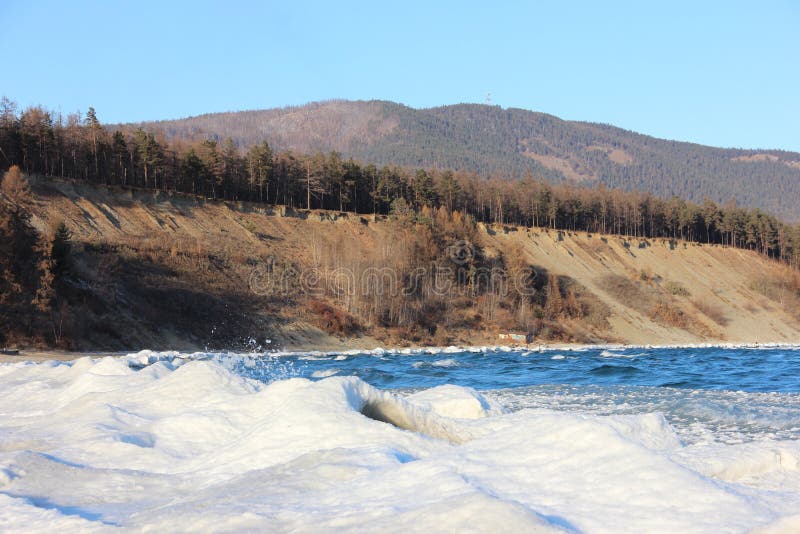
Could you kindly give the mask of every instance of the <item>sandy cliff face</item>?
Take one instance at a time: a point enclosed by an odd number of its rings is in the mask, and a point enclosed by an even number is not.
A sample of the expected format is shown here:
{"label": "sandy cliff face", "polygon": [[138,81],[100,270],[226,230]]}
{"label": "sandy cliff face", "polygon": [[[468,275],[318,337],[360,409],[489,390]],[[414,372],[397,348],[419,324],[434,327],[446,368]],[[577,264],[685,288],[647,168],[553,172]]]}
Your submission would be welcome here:
{"label": "sandy cliff face", "polygon": [[[94,252],[109,246],[116,255],[162,268],[135,275],[140,286],[159,285],[214,294],[223,308],[235,312],[226,327],[242,322],[235,317],[256,314],[263,320],[249,326],[258,339],[270,337],[289,347],[369,346],[397,341],[373,328],[354,341],[345,331],[333,336],[321,329],[318,316],[308,310],[306,300],[284,294],[261,296],[252,294],[253,271],[265,265],[299,268],[325,261],[329,263],[388,260],[396,254],[402,232],[393,221],[365,215],[311,212],[209,201],[171,194],[101,188],[58,182],[34,183],[38,200],[33,223],[46,234],[62,218],[71,229],[75,240]],[[800,341],[796,288],[791,287],[792,274],[777,264],[748,251],[662,240],[647,240],[520,228],[478,226],[475,238],[488,255],[512,248],[521,249],[528,263],[577,282],[586,296],[605,311],[599,319],[574,318],[563,321],[576,340],[609,341],[643,344],[705,342]],[[498,327],[487,323],[481,328],[453,329],[453,336],[443,342],[496,342]],[[159,334],[158,322],[142,329],[140,342],[147,343],[147,330],[155,331],[150,340],[154,346],[164,346],[182,335],[179,331]],[[88,256],[81,261],[85,272],[100,272],[105,264]],[[196,332],[183,345],[203,346],[202,334]],[[215,317],[203,317],[202,329],[214,330]],[[138,329],[136,316],[127,317],[131,329]],[[134,302],[140,291],[129,288]],[[88,345],[101,346],[105,342],[100,338]],[[168,314],[158,321],[170,323]],[[421,338],[420,343],[438,340]]]}
{"label": "sandy cliff face", "polygon": [[[496,247],[505,247],[510,241],[522,244],[531,262],[579,281],[611,309],[609,334],[628,343],[688,343],[715,340],[738,342],[798,341],[800,334],[797,312],[788,298],[781,299],[780,292],[760,291],[769,280],[777,280],[787,274],[784,269],[752,252],[728,248],[662,240],[633,240],[619,237],[549,231],[520,229],[508,232],[498,231],[484,234],[486,241]],[[669,302],[676,310],[685,314],[687,326],[683,328],[673,326],[650,313],[652,306],[646,303],[659,295],[669,295]],[[621,291],[613,282],[622,276],[634,285],[633,291]]]}

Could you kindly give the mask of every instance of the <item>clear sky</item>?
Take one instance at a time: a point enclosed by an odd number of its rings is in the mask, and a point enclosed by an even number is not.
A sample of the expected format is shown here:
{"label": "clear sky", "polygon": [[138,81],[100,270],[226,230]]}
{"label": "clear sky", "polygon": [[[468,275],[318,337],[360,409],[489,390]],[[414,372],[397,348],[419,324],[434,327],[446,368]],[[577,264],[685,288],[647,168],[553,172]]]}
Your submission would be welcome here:
{"label": "clear sky", "polygon": [[0,0],[0,92],[25,106],[37,104],[66,113],[95,107],[102,122],[122,122],[183,117],[207,112],[276,107],[332,98],[393,100],[417,108],[464,102],[484,103],[490,91],[492,104],[547,112],[563,118],[609,123],[652,135],[719,146],[780,148],[800,151],[800,4],[797,0],[618,2],[588,1],[505,2],[501,1],[303,2],[190,1],[68,1]]}

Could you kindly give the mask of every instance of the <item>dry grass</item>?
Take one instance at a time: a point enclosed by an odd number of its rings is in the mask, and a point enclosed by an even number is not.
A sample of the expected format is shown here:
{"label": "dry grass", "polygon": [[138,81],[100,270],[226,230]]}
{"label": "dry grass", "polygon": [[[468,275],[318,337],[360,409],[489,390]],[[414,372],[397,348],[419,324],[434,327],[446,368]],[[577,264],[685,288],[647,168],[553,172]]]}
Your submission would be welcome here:
{"label": "dry grass", "polygon": [[729,318],[725,315],[724,310],[719,306],[713,303],[702,300],[696,299],[692,301],[695,307],[707,317],[720,326],[724,327],[728,325],[730,322]]}
{"label": "dry grass", "polygon": [[800,321],[800,273],[781,265],[774,265],[770,270],[762,274],[751,280],[750,289],[762,295],[773,302],[780,305],[785,311],[796,319]]}
{"label": "dry grass", "polygon": [[650,310],[649,313],[650,318],[663,325],[685,329],[689,326],[689,319],[684,311],[674,306],[666,300],[658,301]]}
{"label": "dry grass", "polygon": [[342,310],[334,307],[320,300],[311,300],[308,304],[308,309],[313,313],[317,315],[317,319],[318,326],[328,333],[339,336],[350,336],[358,334],[361,328],[357,321],[353,316]]}
{"label": "dry grass", "polygon": [[679,282],[675,281],[667,281],[664,285],[664,289],[669,293],[674,296],[689,296],[690,294],[689,290],[685,286]]}
{"label": "dry grass", "polygon": [[572,278],[562,276],[564,285],[567,292],[567,303],[571,306],[579,306],[580,314],[573,314],[572,318],[578,318],[588,327],[599,330],[604,330],[608,328],[608,319],[611,315],[611,310],[609,306],[584,286]]}
{"label": "dry grass", "polygon": [[695,317],[683,309],[675,299],[671,291],[657,286],[652,286],[639,280],[632,280],[620,275],[607,275],[599,280],[600,285],[616,300],[622,304],[633,309],[657,323],[663,326],[683,329],[703,337],[707,337],[714,334]]}
{"label": "dry grass", "polygon": [[634,281],[624,276],[615,274],[611,274],[601,277],[598,282],[601,288],[610,294],[617,301],[642,313],[647,314],[657,303],[656,292],[652,289],[644,286],[638,281]]}

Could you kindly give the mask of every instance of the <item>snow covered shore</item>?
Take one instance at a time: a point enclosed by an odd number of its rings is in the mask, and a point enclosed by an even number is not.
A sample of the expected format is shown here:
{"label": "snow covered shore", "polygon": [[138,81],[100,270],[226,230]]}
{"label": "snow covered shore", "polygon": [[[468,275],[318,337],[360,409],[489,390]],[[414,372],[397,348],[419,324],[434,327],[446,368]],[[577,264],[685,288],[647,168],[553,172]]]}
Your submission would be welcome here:
{"label": "snow covered shore", "polygon": [[176,353],[141,353],[121,358],[81,359],[70,362],[0,364],[0,531],[102,531],[118,529],[169,531],[402,531],[641,532],[799,532],[800,523],[800,442],[769,440],[732,445],[713,443],[683,445],[661,414],[598,416],[529,408],[512,413],[471,389],[444,385],[403,398],[375,388],[357,378],[336,376],[317,381],[292,378],[265,384],[236,375],[220,358],[184,358]]}

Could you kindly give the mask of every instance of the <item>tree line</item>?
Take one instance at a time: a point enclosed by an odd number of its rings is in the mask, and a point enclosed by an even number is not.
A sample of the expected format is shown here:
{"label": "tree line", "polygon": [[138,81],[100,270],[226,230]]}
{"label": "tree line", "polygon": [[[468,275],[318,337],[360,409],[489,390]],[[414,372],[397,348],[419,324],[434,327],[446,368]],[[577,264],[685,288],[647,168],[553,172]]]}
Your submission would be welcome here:
{"label": "tree line", "polygon": [[483,176],[470,172],[363,164],[334,152],[307,154],[287,150],[276,151],[265,141],[240,148],[230,139],[220,142],[212,138],[195,141],[176,139],[169,142],[161,134],[139,128],[102,126],[93,107],[84,115],[77,113],[64,116],[36,106],[19,111],[13,102],[4,97],[0,103],[0,171],[17,164],[25,173],[55,176],[94,183],[181,192],[217,199],[258,202],[307,209],[320,209],[382,214],[419,214],[424,207],[464,212],[478,222],[543,227],[559,230],[614,234],[643,239],[668,238],[750,249],[800,268],[800,225],[792,226],[761,210],[742,208],[731,202],[723,205],[707,200],[699,204],[676,197],[666,200],[644,192],[628,192],[601,186],[594,188],[552,183],[530,173],[515,181],[499,175]]}

